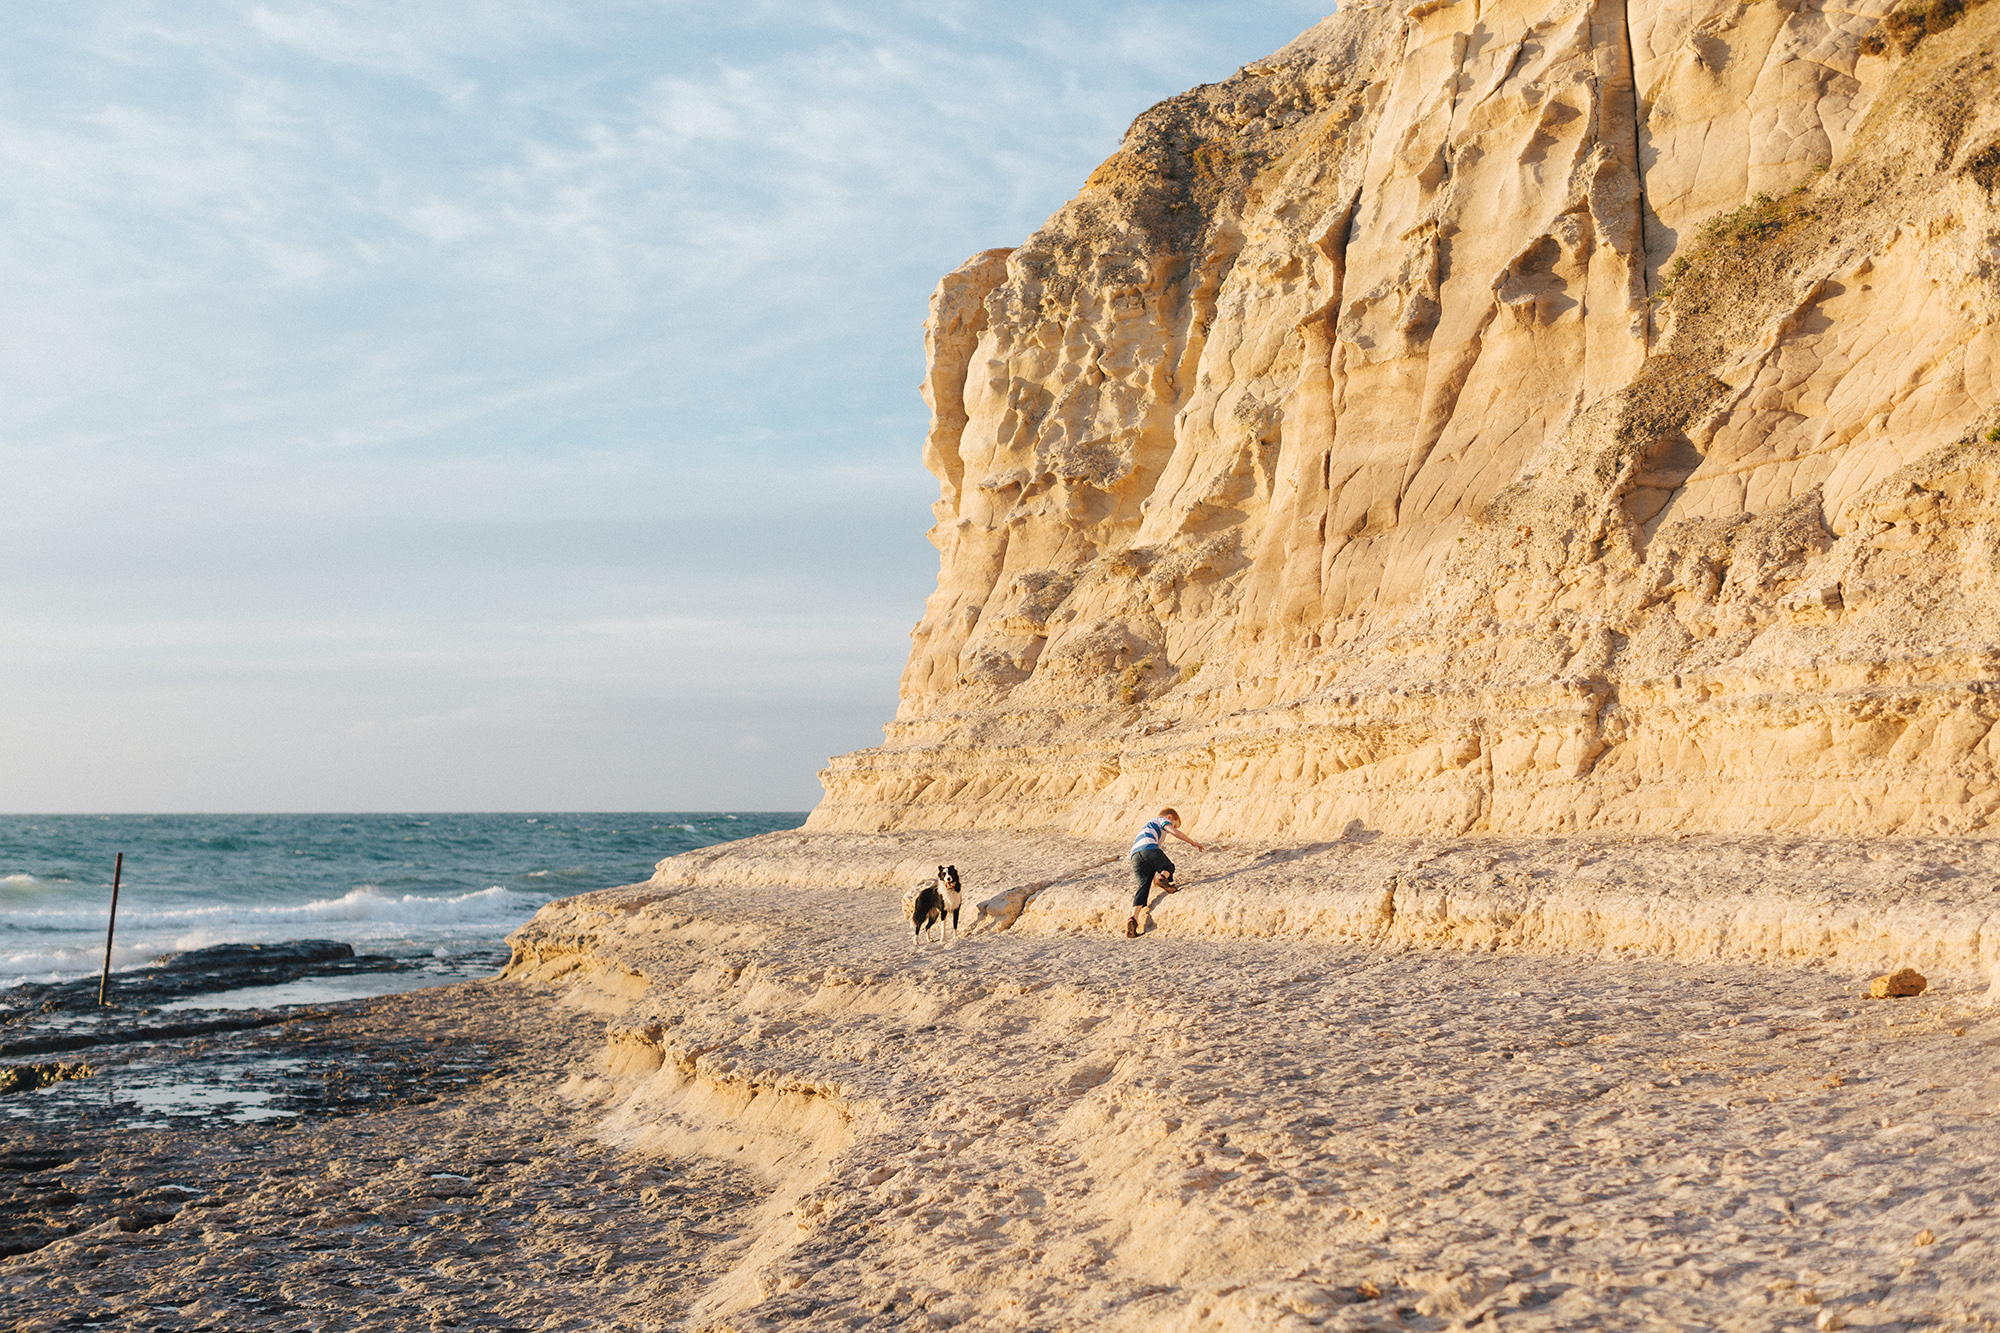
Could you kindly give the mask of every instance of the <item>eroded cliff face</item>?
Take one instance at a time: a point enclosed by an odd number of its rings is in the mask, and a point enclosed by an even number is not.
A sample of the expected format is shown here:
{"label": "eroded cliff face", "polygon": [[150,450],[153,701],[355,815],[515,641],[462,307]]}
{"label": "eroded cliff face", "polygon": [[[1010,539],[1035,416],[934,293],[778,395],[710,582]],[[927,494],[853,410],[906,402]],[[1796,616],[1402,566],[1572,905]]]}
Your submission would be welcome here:
{"label": "eroded cliff face", "polygon": [[1212,834],[1321,837],[1360,824],[1399,833],[1804,829],[1877,833],[1985,829],[2000,813],[2000,695],[2000,275],[2000,4],[1921,37],[1885,3],[1421,0],[1343,11],[1268,60],[1152,108],[1073,200],[1020,248],[979,254],[940,283],[927,327],[940,582],[918,627],[886,745],[833,760],[813,829],[1054,825],[1105,835],[1166,800]]}

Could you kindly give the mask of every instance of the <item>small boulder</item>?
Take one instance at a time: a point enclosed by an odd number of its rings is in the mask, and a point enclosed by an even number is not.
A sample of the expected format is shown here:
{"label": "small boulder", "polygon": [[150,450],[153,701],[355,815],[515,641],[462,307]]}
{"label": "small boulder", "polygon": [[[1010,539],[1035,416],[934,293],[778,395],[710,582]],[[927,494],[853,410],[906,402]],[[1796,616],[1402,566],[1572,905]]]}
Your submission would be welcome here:
{"label": "small boulder", "polygon": [[1922,994],[1927,986],[1927,979],[1916,970],[1906,967],[1886,975],[1874,978],[1870,984],[1870,994],[1873,998],[1912,997]]}

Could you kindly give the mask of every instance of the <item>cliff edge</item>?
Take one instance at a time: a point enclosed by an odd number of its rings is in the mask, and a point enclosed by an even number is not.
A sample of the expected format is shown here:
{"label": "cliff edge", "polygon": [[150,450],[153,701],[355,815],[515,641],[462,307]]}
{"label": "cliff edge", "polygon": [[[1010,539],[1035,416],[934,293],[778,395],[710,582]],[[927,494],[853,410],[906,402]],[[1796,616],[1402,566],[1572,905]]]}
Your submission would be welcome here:
{"label": "cliff edge", "polygon": [[2000,696],[2000,50],[2000,5],[1616,0],[1420,0],[1342,10],[1272,57],[1149,109],[1073,200],[1021,247],[978,254],[940,283],[926,328],[939,583],[918,626],[886,744],[832,760],[812,830],[1056,826],[1086,837],[1124,831],[1133,811],[1171,798],[1196,828],[1264,839],[1327,836],[1359,824],[1397,834],[1730,831],[1953,833],[1988,829],[2000,811]]}

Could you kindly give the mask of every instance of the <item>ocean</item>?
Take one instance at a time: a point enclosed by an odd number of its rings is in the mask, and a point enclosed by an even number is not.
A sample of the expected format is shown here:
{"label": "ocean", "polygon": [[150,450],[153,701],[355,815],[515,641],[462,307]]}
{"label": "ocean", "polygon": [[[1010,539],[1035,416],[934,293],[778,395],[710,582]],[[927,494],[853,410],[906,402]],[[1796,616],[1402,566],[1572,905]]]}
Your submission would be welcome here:
{"label": "ocean", "polygon": [[31,982],[53,982],[96,975],[102,965],[114,856],[125,854],[112,964],[115,974],[157,966],[170,955],[219,944],[334,939],[362,954],[396,958],[399,966],[368,974],[301,980],[252,998],[264,1005],[348,999],[490,974],[506,959],[504,936],[552,898],[645,880],[662,857],[804,823],[804,812],[533,814],[0,816],[0,991]]}

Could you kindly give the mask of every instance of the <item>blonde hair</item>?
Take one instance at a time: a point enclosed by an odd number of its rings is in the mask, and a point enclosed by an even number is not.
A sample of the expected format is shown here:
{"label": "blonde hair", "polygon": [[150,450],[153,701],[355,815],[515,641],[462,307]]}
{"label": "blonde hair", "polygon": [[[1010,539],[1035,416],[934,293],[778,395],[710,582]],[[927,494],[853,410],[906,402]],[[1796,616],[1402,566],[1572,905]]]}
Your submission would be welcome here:
{"label": "blonde hair", "polygon": [[1178,825],[1180,821],[1180,817],[1175,809],[1167,807],[1162,809],[1158,812],[1158,816],[1168,818]]}

